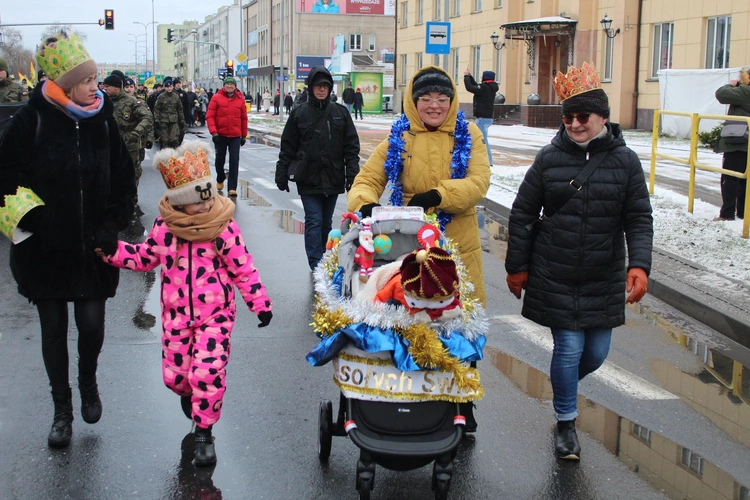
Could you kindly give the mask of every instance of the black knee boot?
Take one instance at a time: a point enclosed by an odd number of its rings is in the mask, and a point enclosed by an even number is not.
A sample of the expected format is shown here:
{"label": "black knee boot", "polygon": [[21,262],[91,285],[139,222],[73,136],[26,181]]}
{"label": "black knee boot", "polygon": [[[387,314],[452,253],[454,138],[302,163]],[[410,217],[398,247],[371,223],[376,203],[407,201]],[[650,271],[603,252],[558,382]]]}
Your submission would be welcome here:
{"label": "black knee boot", "polygon": [[555,444],[557,456],[562,459],[573,460],[580,460],[581,449],[578,440],[575,425],[576,419],[569,421],[558,421],[555,436]]}
{"label": "black knee boot", "polygon": [[58,448],[67,447],[70,443],[72,435],[73,409],[72,406],[72,392],[70,388],[60,390],[53,390],[52,395],[55,409],[52,426],[48,438],[48,446]]}
{"label": "black knee boot", "polygon": [[214,439],[211,432],[211,427],[205,429],[200,427],[196,427],[195,434],[195,465],[200,467],[207,466],[212,466],[216,464],[217,460],[214,443]]}
{"label": "black knee boot", "polygon": [[100,420],[102,413],[102,403],[99,394],[96,379],[96,375],[82,376],[78,376],[79,388],[82,402],[81,407],[81,414],[84,421],[90,424],[94,424]]}
{"label": "black knee boot", "polygon": [[459,403],[459,408],[462,415],[466,418],[465,433],[471,433],[476,432],[477,428],[477,422],[473,413],[474,403],[470,401],[469,402]]}

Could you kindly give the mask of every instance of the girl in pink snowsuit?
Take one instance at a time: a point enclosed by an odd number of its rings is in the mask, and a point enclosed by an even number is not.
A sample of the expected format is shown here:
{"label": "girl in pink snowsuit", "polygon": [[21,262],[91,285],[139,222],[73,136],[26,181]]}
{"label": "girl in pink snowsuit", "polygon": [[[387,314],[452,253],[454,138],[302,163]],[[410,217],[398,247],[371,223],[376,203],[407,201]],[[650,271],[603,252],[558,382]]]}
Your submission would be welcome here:
{"label": "girl in pink snowsuit", "polygon": [[161,266],[162,348],[162,369],[165,385],[182,397],[183,410],[196,424],[196,465],[212,465],[217,462],[210,427],[219,420],[226,383],[225,369],[230,353],[230,336],[235,320],[234,285],[238,288],[246,304],[260,318],[259,328],[268,325],[272,317],[272,305],[244,242],[238,225],[232,218],[235,206],[226,198],[218,196],[205,151],[210,146],[206,143],[187,143],[177,150],[167,149],[156,154],[154,160],[169,189],[159,204],[160,214],[145,241],[139,245],[119,241],[114,252],[102,251],[104,261],[116,267],[145,272]]}

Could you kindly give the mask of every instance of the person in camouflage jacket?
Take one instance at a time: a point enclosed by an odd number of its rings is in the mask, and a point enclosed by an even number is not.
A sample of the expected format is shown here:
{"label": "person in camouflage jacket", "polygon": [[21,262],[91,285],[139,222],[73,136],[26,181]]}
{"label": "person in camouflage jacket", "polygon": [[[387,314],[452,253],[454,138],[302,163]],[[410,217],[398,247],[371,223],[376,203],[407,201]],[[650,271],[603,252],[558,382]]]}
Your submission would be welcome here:
{"label": "person in camouflage jacket", "polygon": [[28,101],[28,89],[13,81],[9,77],[9,70],[8,65],[5,59],[0,58],[0,103],[10,103]]}
{"label": "person in camouflage jacket", "polygon": [[140,155],[142,148],[151,146],[153,142],[153,129],[154,125],[153,118],[147,107],[144,103],[122,89],[122,80],[115,75],[110,75],[104,81],[104,88],[113,103],[114,109],[114,117],[118,125],[122,137],[134,164],[136,176],[136,186],[142,174],[141,157]]}
{"label": "person in camouflage jacket", "polygon": [[169,147],[176,148],[181,144],[184,137],[186,125],[181,99],[179,94],[175,92],[171,79],[167,78],[164,83],[164,92],[157,99],[154,108],[155,135],[159,137],[161,149]]}

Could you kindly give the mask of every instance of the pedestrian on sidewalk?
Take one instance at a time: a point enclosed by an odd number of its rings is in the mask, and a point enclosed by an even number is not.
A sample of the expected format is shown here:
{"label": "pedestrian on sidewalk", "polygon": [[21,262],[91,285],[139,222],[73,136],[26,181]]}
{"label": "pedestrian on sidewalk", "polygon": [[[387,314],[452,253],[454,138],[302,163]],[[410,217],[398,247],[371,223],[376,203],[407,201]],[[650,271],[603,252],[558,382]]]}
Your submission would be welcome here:
{"label": "pedestrian on sidewalk", "polygon": [[[750,73],[747,67],[740,71],[739,80],[731,80],[728,84],[721,87],[715,92],[715,97],[720,103],[729,105],[728,115],[750,117]],[[721,174],[721,186],[722,204],[719,215],[713,221],[730,221],[736,218],[744,219],[744,214],[747,180],[727,175]],[[714,151],[723,154],[722,169],[745,173],[747,162],[747,140],[731,143],[724,138],[720,136]]]}
{"label": "pedestrian on sidewalk", "polygon": [[289,192],[289,167],[293,161],[306,163],[306,179],[295,181],[305,211],[304,239],[309,268],[314,271],[325,251],[328,235],[332,227],[332,218],[338,196],[349,190],[359,170],[359,159],[360,145],[358,135],[350,115],[343,106],[330,102],[330,93],[333,87],[333,78],[328,70],[321,65],[311,69],[306,82],[311,91],[307,102],[292,110],[281,137],[279,159],[276,166],[275,181],[279,190]]}
{"label": "pedestrian on sidewalk", "polygon": [[272,98],[271,94],[268,89],[265,89],[263,95],[262,100],[263,98],[263,106],[264,112],[268,112],[271,106],[272,102]]}
{"label": "pedestrian on sidewalk", "polygon": [[609,121],[610,110],[607,95],[602,89],[595,69],[584,62],[581,70],[571,66],[566,74],[558,73],[554,85],[562,105],[562,123],[553,141],[539,152],[519,188],[509,219],[509,237],[506,261],[507,283],[511,292],[520,299],[524,289],[522,316],[551,329],[554,344],[550,372],[553,391],[553,405],[557,421],[555,436],[556,455],[562,459],[579,460],[580,450],[576,430],[578,382],[603,364],[609,352],[612,330],[625,322],[625,303],[638,303],[646,292],[652,257],[653,227],[652,211],[644,174],[637,154],[626,146],[620,126]]}
{"label": "pedestrian on sidewalk", "polygon": [[361,92],[361,88],[358,87],[355,93],[353,106],[354,112],[354,118],[356,119],[358,112],[359,114],[359,120],[363,119],[362,111],[363,105],[363,95]]}
{"label": "pedestrian on sidewalk", "polygon": [[352,86],[351,80],[349,81],[346,88],[343,93],[342,98],[347,110],[348,110],[351,114],[355,98],[355,92]]}
{"label": "pedestrian on sidewalk", "polygon": [[[226,386],[226,366],[229,361],[231,334],[236,319],[235,286],[239,289],[243,300],[260,321],[259,327],[266,327],[272,319],[272,304],[242,237],[240,229],[233,217],[235,205],[225,197],[217,196],[216,182],[211,176],[207,155],[211,144],[192,140],[176,150],[169,149],[158,152],[153,160],[167,187],[167,192],[158,204],[160,213],[144,243],[136,244],[118,241],[112,249],[97,248],[96,252],[104,261],[115,267],[146,273],[161,265],[162,345],[162,372],[165,385],[180,397],[183,413],[195,423],[195,465],[210,466],[217,462],[212,428],[220,418]],[[188,262],[192,265],[181,266],[179,262]]]}
{"label": "pedestrian on sidewalk", "polygon": [[[10,266],[20,293],[37,307],[41,328],[42,356],[52,392],[54,415],[48,441],[50,447],[67,447],[72,439],[73,406],[69,375],[68,332],[68,304],[72,302],[78,335],[77,351],[78,382],[81,398],[81,414],[85,422],[94,424],[103,416],[97,381],[97,366],[105,335],[105,301],[116,294],[120,272],[104,264],[94,254],[94,247],[110,248],[116,245],[118,231],[128,227],[135,206],[136,182],[132,160],[123,142],[114,116],[112,102],[97,86],[97,68],[78,36],[61,32],[44,38],[36,55],[37,64],[48,74],[48,79],[34,88],[28,104],[20,108],[13,117],[0,144],[0,196],[6,212],[14,216],[19,228],[33,233],[26,240],[10,246]],[[5,218],[0,217],[0,226],[5,234],[13,234],[15,227],[6,227]]]}
{"label": "pedestrian on sidewalk", "polygon": [[273,100],[273,104],[274,110],[273,115],[279,115],[280,113],[281,99],[280,91],[278,90],[277,89]]}
{"label": "pedestrian on sidewalk", "polygon": [[284,105],[287,115],[291,112],[292,107],[294,103],[294,100],[290,92],[287,92],[287,93],[284,99]]}
{"label": "pedestrian on sidewalk", "polygon": [[481,84],[478,84],[470,73],[468,65],[464,75],[464,83],[466,90],[473,94],[473,114],[475,118],[475,122],[481,131],[486,145],[488,154],[490,167],[493,167],[493,161],[491,148],[488,137],[488,131],[493,122],[494,116],[494,100],[499,88],[495,80],[495,73],[491,71],[483,71]]}
{"label": "pedestrian on sidewalk", "polygon": [[[389,136],[378,146],[362,168],[348,196],[348,210],[361,212],[364,217],[369,217],[387,186],[393,190],[390,200],[392,204],[422,207],[426,214],[436,214],[446,234],[461,250],[461,259],[466,266],[476,297],[484,306],[486,302],[484,283],[480,234],[476,206],[485,196],[490,184],[490,173],[484,145],[481,141],[481,132],[475,124],[468,122],[459,108],[456,84],[445,71],[435,66],[428,66],[417,71],[408,84],[405,95],[412,97],[404,99],[404,116],[394,123]],[[473,432],[478,428],[473,412],[473,402],[461,403],[461,414],[467,418],[466,432]],[[451,168],[453,150],[461,160]],[[400,159],[392,165],[391,157]]]}
{"label": "pedestrian on sidewalk", "polygon": [[228,196],[237,197],[237,191],[240,147],[245,145],[248,126],[248,120],[243,94],[236,89],[236,80],[232,77],[226,77],[224,81],[224,87],[216,93],[209,105],[206,117],[209,131],[216,149],[215,164],[219,191],[223,190],[226,177],[224,170],[227,150],[229,151]]}

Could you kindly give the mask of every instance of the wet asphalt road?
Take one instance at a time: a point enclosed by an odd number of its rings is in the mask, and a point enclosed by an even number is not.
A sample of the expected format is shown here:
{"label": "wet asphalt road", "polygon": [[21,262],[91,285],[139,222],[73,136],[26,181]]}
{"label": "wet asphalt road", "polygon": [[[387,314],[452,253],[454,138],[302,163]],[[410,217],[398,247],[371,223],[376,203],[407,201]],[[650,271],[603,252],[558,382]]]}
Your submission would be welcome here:
{"label": "wet asphalt road", "polygon": [[[347,438],[334,438],[330,462],[321,465],[317,457],[317,411],[321,399],[338,400],[330,366],[310,368],[303,357],[317,342],[308,324],[312,305],[312,283],[304,255],[299,198],[275,189],[272,172],[278,150],[248,143],[241,152],[243,186],[235,215],[274,303],[274,318],[270,326],[259,330],[256,317],[240,306],[233,335],[224,411],[214,431],[219,462],[214,469],[200,470],[192,466],[191,423],[182,416],[178,397],[162,385],[160,369],[158,275],[122,272],[118,296],[108,302],[106,340],[100,359],[99,384],[105,410],[101,422],[86,425],[76,411],[73,442],[67,450],[51,450],[45,445],[53,410],[40,350],[39,324],[35,309],[17,293],[7,265],[1,266],[0,315],[0,499],[215,499],[325,499],[358,498],[353,485],[358,450]],[[581,384],[579,431],[584,456],[580,464],[562,463],[553,457],[551,392],[547,376],[550,354],[547,333],[520,319],[520,303],[506,291],[502,260],[490,254],[484,254],[491,326],[481,372],[487,396],[477,404],[478,433],[461,444],[455,465],[450,498],[465,499],[729,498],[741,498],[750,484],[750,411],[739,386],[732,394],[713,377],[693,351],[718,354],[722,339],[649,297],[642,308],[628,308],[628,324],[616,330],[610,359],[600,376],[589,378]],[[406,473],[377,469],[372,499],[430,499],[430,466]],[[145,164],[139,194],[145,215],[120,237],[136,241],[143,238],[156,215],[156,204],[164,189],[160,176]],[[71,380],[75,380],[75,326],[70,324]],[[7,262],[9,243],[0,242],[0,261]],[[712,361],[720,375],[727,365]],[[74,385],[74,406],[81,404]]]}

